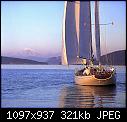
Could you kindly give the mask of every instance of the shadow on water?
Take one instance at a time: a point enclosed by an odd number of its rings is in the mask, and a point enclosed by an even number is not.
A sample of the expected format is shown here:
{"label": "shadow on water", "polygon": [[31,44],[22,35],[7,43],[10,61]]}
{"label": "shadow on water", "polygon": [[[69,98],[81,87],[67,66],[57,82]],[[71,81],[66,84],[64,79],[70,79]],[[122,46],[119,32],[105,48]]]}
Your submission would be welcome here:
{"label": "shadow on water", "polygon": [[60,98],[60,102],[59,107],[70,108],[96,108],[100,107],[98,108],[105,107],[114,107],[115,101],[116,91],[116,87],[114,86],[87,86],[73,85],[75,86],[65,87],[63,88],[61,92]]}

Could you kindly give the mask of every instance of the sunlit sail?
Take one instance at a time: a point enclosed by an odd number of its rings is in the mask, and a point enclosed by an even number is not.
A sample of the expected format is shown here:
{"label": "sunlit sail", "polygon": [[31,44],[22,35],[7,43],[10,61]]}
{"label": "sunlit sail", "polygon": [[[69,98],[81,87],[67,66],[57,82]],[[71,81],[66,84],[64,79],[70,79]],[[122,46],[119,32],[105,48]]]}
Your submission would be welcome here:
{"label": "sunlit sail", "polygon": [[76,30],[75,9],[75,2],[70,2],[66,1],[65,3],[64,14],[63,25],[62,40],[62,64],[75,64],[77,57],[78,49],[77,44],[78,46],[77,34]]}

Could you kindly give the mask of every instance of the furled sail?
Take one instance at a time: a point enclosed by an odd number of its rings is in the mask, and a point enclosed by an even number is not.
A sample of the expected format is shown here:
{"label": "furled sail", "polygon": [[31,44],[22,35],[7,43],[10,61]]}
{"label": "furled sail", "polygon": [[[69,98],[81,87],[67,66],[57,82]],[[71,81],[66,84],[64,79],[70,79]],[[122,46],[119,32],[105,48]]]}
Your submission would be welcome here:
{"label": "furled sail", "polygon": [[[80,1],[75,1],[75,16],[76,28],[77,36],[78,44],[79,44],[79,29],[81,28],[79,28],[80,14]],[[78,45],[77,45],[77,46],[78,46]]]}
{"label": "furled sail", "polygon": [[65,2],[64,15],[63,25],[62,40],[62,64],[66,65],[67,64],[75,64],[77,59],[78,51],[77,52],[78,48],[78,44],[77,37],[75,17],[75,2],[71,2],[67,1]]}
{"label": "furled sail", "polygon": [[97,59],[100,63],[101,50],[100,52],[100,31],[99,18],[99,2],[97,1],[95,1],[95,37],[96,47],[96,51]]}
{"label": "furled sail", "polygon": [[92,39],[91,24],[91,14],[90,5],[90,1],[83,1],[81,2],[80,3],[80,16],[79,29],[80,27],[79,32],[79,56],[83,58],[90,59],[91,59],[91,55],[92,49],[91,47],[92,43]]}

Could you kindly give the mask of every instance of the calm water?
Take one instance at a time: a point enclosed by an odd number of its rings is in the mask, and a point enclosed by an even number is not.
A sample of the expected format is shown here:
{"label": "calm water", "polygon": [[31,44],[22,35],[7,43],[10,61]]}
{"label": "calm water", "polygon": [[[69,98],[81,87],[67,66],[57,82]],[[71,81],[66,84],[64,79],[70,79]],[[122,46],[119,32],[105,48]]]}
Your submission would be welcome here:
{"label": "calm water", "polygon": [[75,85],[74,78],[74,71],[75,67],[81,67],[79,66],[56,66],[50,65],[52,66],[46,65],[48,66],[38,65],[2,65],[2,79],[1,83],[2,95],[1,99],[2,103],[1,104],[3,108],[10,107],[16,107],[35,108],[33,107],[40,108],[50,107],[48,108],[57,107],[55,108],[60,107],[58,108],[65,107],[69,107],[92,108],[101,107],[122,108],[126,107],[126,83],[126,70],[124,66],[119,66],[116,67],[117,77],[116,76],[117,81],[116,86],[100,86],[83,86]]}

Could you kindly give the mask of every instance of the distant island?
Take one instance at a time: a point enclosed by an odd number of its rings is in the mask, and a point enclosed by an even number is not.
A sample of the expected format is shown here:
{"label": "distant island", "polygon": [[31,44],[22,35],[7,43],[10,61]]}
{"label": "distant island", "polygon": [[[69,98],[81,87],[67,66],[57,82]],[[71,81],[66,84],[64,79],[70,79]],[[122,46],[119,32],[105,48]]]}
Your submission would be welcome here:
{"label": "distant island", "polygon": [[[42,62],[29,59],[25,59],[17,58],[9,57],[1,56],[2,60],[2,62],[0,63],[5,64],[32,64],[37,65],[35,64],[42,65],[49,65],[47,64],[52,65],[61,65],[61,56],[53,57],[48,58],[47,60],[43,62],[42,60]],[[109,64],[116,65],[125,65],[125,50],[119,50],[121,51],[116,51],[108,54],[106,55],[101,56],[101,62],[102,64],[106,64],[111,65]],[[95,59],[94,64],[97,64],[97,62]]]}

